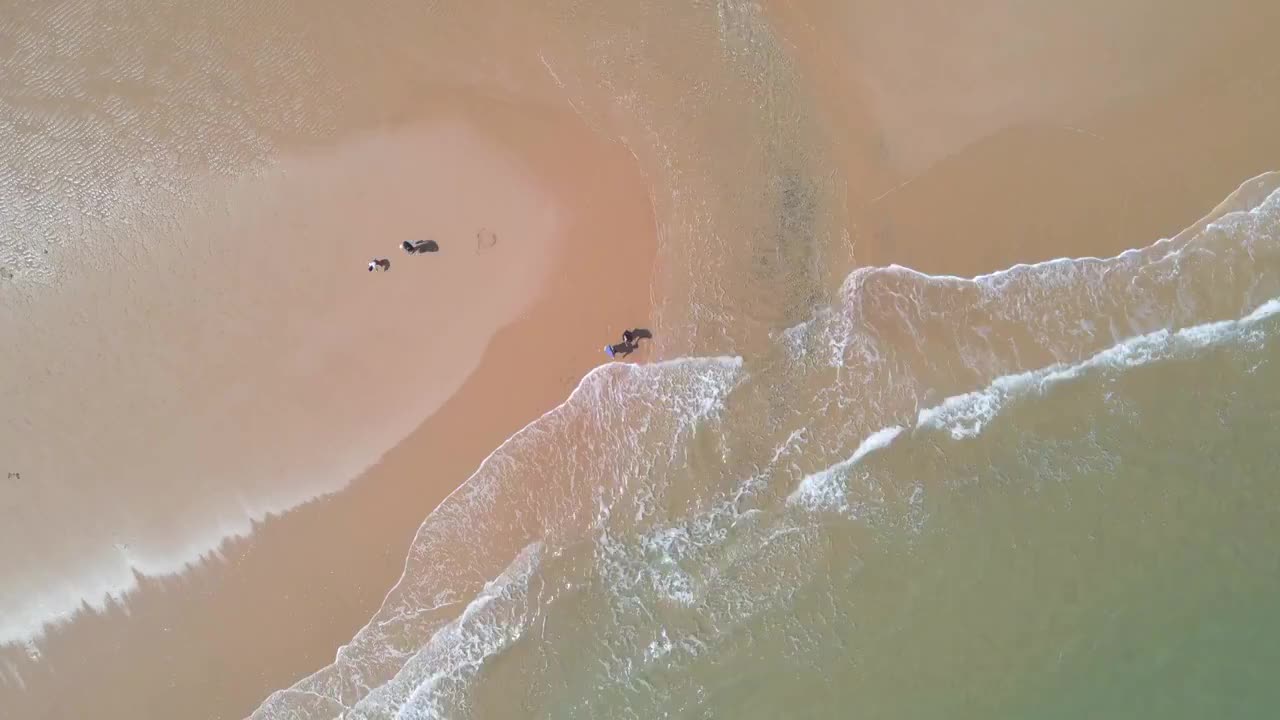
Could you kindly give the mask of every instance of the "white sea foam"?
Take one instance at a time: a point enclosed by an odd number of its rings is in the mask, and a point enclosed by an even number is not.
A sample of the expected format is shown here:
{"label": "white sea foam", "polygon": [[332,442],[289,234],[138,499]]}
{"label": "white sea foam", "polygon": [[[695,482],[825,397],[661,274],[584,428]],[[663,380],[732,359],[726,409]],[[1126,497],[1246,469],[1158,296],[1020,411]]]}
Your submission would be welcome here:
{"label": "white sea foam", "polygon": [[[606,589],[609,617],[592,648],[585,650],[587,666],[600,665],[598,692],[640,693],[653,699],[664,679],[702,656],[713,655],[736,640],[733,630],[756,618],[792,606],[796,592],[823,570],[820,552],[809,544],[820,541],[812,526],[795,524],[795,514],[776,512],[768,475],[754,475],[719,493],[701,509],[635,536],[601,533],[595,546],[597,586]],[[577,711],[565,714],[589,716],[593,699],[578,698]]]}
{"label": "white sea foam", "polygon": [[704,599],[706,582],[717,573],[706,564],[708,555],[723,547],[733,531],[751,527],[759,512],[754,500],[767,486],[767,476],[755,475],[743,479],[704,508],[674,522],[648,528],[637,537],[603,532],[598,537],[597,569],[617,601],[644,607],[648,602],[692,608]]}
{"label": "white sea foam", "polygon": [[528,596],[529,581],[540,565],[544,548],[540,542],[525,548],[500,576],[489,582],[467,605],[459,617],[438,630],[403,666],[394,678],[378,687],[352,709],[349,715],[352,719],[365,717],[446,718],[445,700],[456,700],[461,686],[487,662],[519,639],[532,625],[536,618],[536,609],[531,607]]}
{"label": "white sea foam", "polygon": [[[1255,284],[1266,277],[1274,285],[1274,272],[1258,264],[1276,255],[1276,224],[1280,219],[1280,173],[1265,173],[1247,181],[1206,216],[1177,235],[1110,257],[1059,258],[1015,266],[978,276],[932,275],[899,265],[858,268],[842,284],[840,313],[821,307],[813,317],[774,335],[790,356],[800,363],[814,356],[830,358],[832,367],[876,366],[901,347],[887,347],[879,336],[888,320],[898,324],[891,334],[915,338],[921,345],[946,339],[920,334],[924,323],[939,323],[958,330],[955,350],[976,370],[991,362],[991,333],[985,322],[1012,323],[1033,333],[1043,349],[1067,361],[1078,351],[1092,352],[1110,343],[1097,332],[1108,329],[1111,343],[1159,328],[1204,322],[1206,296],[1223,305],[1218,311],[1229,317],[1271,296]],[[1179,302],[1169,304],[1161,294],[1176,293]],[[1261,277],[1248,277],[1256,265]],[[1007,349],[1016,357],[1017,347]]]}
{"label": "white sea foam", "polygon": [[[401,673],[410,659],[389,650],[403,645],[407,636],[438,643],[448,639],[422,610],[422,596],[432,597],[435,605],[463,602],[474,595],[467,589],[495,558],[496,537],[477,541],[477,533],[490,533],[500,526],[499,536],[528,537],[531,543],[558,537],[568,526],[606,523],[621,498],[629,498],[625,487],[609,488],[608,477],[624,483],[645,478],[665,457],[652,451],[659,446],[674,454],[687,435],[718,412],[725,397],[743,377],[741,357],[679,358],[652,364],[607,364],[588,372],[565,401],[515,433],[486,457],[475,472],[426,517],[410,548],[401,577],[385,597],[376,615],[336,656],[334,663],[270,697],[253,715],[258,718],[287,717],[299,696],[335,708],[352,708],[374,689]],[[563,483],[543,482],[537,495],[530,495],[526,480],[550,466],[568,469]],[[584,431],[606,431],[599,440],[607,445],[583,449]],[[503,510],[519,506],[521,527],[504,526]],[[614,464],[628,458],[650,463],[626,473]],[[548,459],[545,452],[559,448],[571,455]],[[647,437],[646,447],[638,447],[637,437]],[[579,443],[550,441],[554,436]]]}
{"label": "white sea foam", "polygon": [[[1196,325],[1175,331],[1161,330],[1132,338],[1100,352],[1078,363],[1053,365],[1030,371],[997,377],[983,389],[946,398],[937,405],[920,410],[914,428],[918,431],[943,431],[957,441],[974,438],[1014,400],[1043,392],[1057,384],[1079,378],[1091,370],[1125,370],[1190,355],[1200,350],[1229,343],[1257,343],[1265,338],[1258,324],[1280,313],[1280,297],[1260,305],[1242,318]],[[864,440],[850,457],[822,470],[805,476],[787,498],[788,504],[812,511],[827,511],[859,516],[871,510],[866,503],[851,499],[850,479],[853,468],[869,454],[891,444],[905,429],[899,426],[891,426],[874,432]],[[916,485],[908,502],[912,526],[922,522],[923,487]],[[878,495],[879,489],[871,478],[867,478],[863,494]]]}
{"label": "white sea foam", "polygon": [[917,427],[945,427],[955,439],[977,436],[986,424],[998,413],[1007,398],[1018,393],[1020,389],[1044,378],[1044,371],[1038,370],[998,378],[983,390],[946,398],[939,405],[921,410],[916,423]]}
{"label": "white sea foam", "polygon": [[[1172,238],[1110,258],[1057,259],[971,278],[926,275],[898,266],[857,270],[846,279],[842,307],[820,309],[813,318],[774,337],[801,372],[835,372],[833,387],[819,389],[819,398],[865,410],[863,418],[893,417],[896,408],[916,414],[915,431],[941,430],[961,439],[981,433],[1012,399],[1100,366],[1132,367],[1231,338],[1254,339],[1256,321],[1280,311],[1277,301],[1266,302],[1239,320],[1205,322],[1256,306],[1268,284],[1239,275],[1223,303],[1205,310],[1183,281],[1194,258],[1197,288],[1256,260],[1263,275],[1275,243],[1254,247],[1256,223],[1270,223],[1280,206],[1280,192],[1258,195],[1278,177],[1266,174],[1246,183],[1207,218]],[[742,578],[783,571],[803,550],[807,529],[794,525],[795,515],[751,506],[752,489],[700,507],[682,520],[661,515],[661,484],[672,482],[666,468],[681,458],[696,428],[719,417],[725,396],[745,377],[739,358],[689,358],[652,366],[605,367],[585,378],[563,404],[523,429],[492,453],[475,474],[423,522],[403,574],[374,619],[341,651],[333,665],[298,683],[293,690],[325,697],[340,708],[360,699],[362,683],[378,686],[405,663],[388,652],[391,640],[415,631],[400,620],[414,615],[418,596],[436,597],[449,580],[447,550],[488,529],[492,510],[522,501],[510,488],[520,477],[565,466],[566,496],[533,499],[522,520],[536,537],[556,547],[554,515],[598,533],[598,568],[620,605],[652,620],[652,600],[711,622],[750,614],[788,593],[781,575],[747,586]],[[866,435],[846,459],[802,478],[787,499],[787,506],[840,511],[862,517],[892,491],[906,513],[907,529],[918,531],[926,516],[924,486],[882,487],[861,466],[907,432],[894,424]],[[892,364],[895,338],[929,339],[928,322],[972,333],[956,340],[955,356],[971,366],[984,390],[956,394],[919,411],[917,367],[933,368],[933,356]],[[1012,328],[1044,330],[1032,345],[1061,331],[1069,341],[1045,349],[1056,362],[1025,372],[1016,346],[1009,356],[981,367],[982,350],[1001,338],[1002,326],[971,323],[957,299],[975,302]],[[636,649],[637,655],[609,668],[609,678],[631,678],[635,668],[706,640],[657,627]],[[556,455],[536,468],[520,464],[523,454],[562,445],[552,439],[575,431],[571,418],[582,413],[609,434],[604,445],[581,448],[583,454]],[[755,482],[766,484],[793,447],[847,447],[851,438],[816,427],[792,426]],[[860,307],[865,282],[872,278],[911,279],[911,286],[889,285],[872,313],[841,312]],[[254,717],[283,717],[290,704],[274,695]],[[884,316],[903,323],[881,338],[870,322]],[[1183,306],[1163,309],[1156,299],[1172,288]],[[635,453],[641,460],[624,468],[604,462]],[[775,566],[754,561],[771,553],[788,561]],[[633,409],[624,420],[609,414],[618,405]],[[862,485],[853,499],[847,486],[855,474]],[[860,366],[877,368],[865,377],[849,371]],[[446,593],[450,602],[466,601],[466,594]],[[944,352],[936,361],[943,368],[954,356]],[[638,529],[640,533],[615,532],[619,525]],[[1063,298],[1082,299],[1064,311]],[[921,308],[933,315],[910,315]]]}
{"label": "white sea foam", "polygon": [[329,496],[377,462],[373,460],[332,467],[325,487],[270,494],[255,499],[252,507],[232,499],[226,499],[231,505],[205,518],[205,522],[188,528],[182,543],[161,549],[118,543],[91,558],[62,582],[46,584],[37,588],[9,588],[21,594],[20,602],[9,605],[0,619],[0,645],[37,643],[51,630],[72,620],[81,612],[103,612],[115,606],[126,606],[129,595],[138,588],[137,575],[159,580],[179,576],[207,562],[220,562],[222,550],[227,544],[250,537],[257,524],[313,501]]}
{"label": "white sea foam", "polygon": [[878,430],[863,440],[850,457],[825,469],[805,476],[794,491],[787,498],[788,504],[813,509],[848,510],[845,482],[850,470],[869,454],[888,446],[905,429],[899,426],[892,426]]}
{"label": "white sea foam", "polygon": [[1267,301],[1241,319],[1202,324],[1174,331],[1161,330],[1129,339],[1078,363],[1070,364],[1057,364],[1036,370],[997,378],[984,389],[948,398],[938,405],[920,411],[916,423],[918,429],[945,430],[956,440],[975,437],[1013,399],[1033,393],[1041,393],[1056,383],[1077,378],[1087,371],[1101,368],[1126,369],[1183,356],[1200,349],[1227,342],[1253,342],[1261,339],[1254,326],[1280,311],[1280,298]]}
{"label": "white sea foam", "polygon": [[[813,403],[801,403],[799,425],[805,429],[806,446],[818,449],[848,447],[887,425],[911,424],[921,408],[946,419],[950,431],[961,437],[981,432],[1008,396],[1022,392],[1021,384],[1041,382],[1038,368],[1069,367],[1118,344],[1120,352],[1149,353],[1147,345],[1125,345],[1126,339],[1204,325],[1242,315],[1280,291],[1280,172],[1265,174],[1247,181],[1205,218],[1173,237],[1108,258],[1053,259],[968,278],[926,274],[900,266],[858,268],[845,279],[837,306],[818,308],[810,319],[772,335],[791,375],[803,377],[806,386],[817,386]],[[838,490],[821,504],[840,506],[844,493],[814,476],[801,497],[817,502],[823,488]]]}

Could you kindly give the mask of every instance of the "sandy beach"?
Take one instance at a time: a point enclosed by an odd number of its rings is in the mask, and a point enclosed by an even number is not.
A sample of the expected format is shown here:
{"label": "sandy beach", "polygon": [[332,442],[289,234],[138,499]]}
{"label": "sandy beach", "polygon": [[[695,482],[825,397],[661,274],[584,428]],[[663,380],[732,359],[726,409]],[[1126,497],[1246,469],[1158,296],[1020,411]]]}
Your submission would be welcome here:
{"label": "sandy beach", "polygon": [[855,253],[859,265],[899,264],[930,273],[970,276],[1057,257],[1109,256],[1181,231],[1247,178],[1274,168],[1280,153],[1280,138],[1273,130],[1280,115],[1280,101],[1259,89],[1277,81],[1276,52],[1263,30],[1276,20],[1277,9],[1264,3],[1234,2],[1211,6],[1151,2],[1018,5],[996,0],[945,10],[926,2],[890,3],[795,0],[768,5],[782,34],[790,41],[807,82],[822,99],[819,109],[848,176],[849,206],[856,222]]}
{"label": "sandy beach", "polygon": [[[718,86],[646,60],[649,38],[608,14],[575,16],[539,6],[526,11],[556,31],[505,19],[487,36],[484,10],[451,11],[447,73],[469,74],[455,86],[403,71],[348,85],[341,113],[324,103],[323,131],[211,176],[189,192],[137,181],[142,191],[182,202],[148,204],[129,232],[182,238],[153,252],[94,247],[68,262],[57,297],[41,305],[7,286],[5,328],[29,340],[6,356],[5,399],[14,408],[0,457],[31,481],[51,467],[49,485],[6,485],[0,499],[2,545],[43,549],[3,555],[5,602],[76,597],[67,569],[94,565],[104,591],[135,583],[123,598],[79,609],[36,641],[0,646],[0,718],[244,718],[272,693],[325,666],[374,614],[405,566],[407,551],[421,522],[508,437],[563,401],[626,327],[651,326],[657,337],[627,361],[669,360],[661,317],[714,317],[717,307],[665,307],[671,294],[715,271],[690,265],[687,280],[661,281],[684,271],[682,252],[713,235],[690,221],[772,213],[731,192],[735,178],[689,172],[705,159],[663,132],[688,126],[711,144],[705,155],[737,158],[744,138],[706,123],[698,102],[728,117],[765,102],[756,95],[718,99]],[[1262,1],[1164,12],[1155,0],[1073,7],[992,0],[941,12],[936,3],[781,0],[759,8],[797,80],[805,148],[819,148],[837,202],[810,207],[848,226],[827,237],[820,285],[830,292],[856,266],[904,265],[927,273],[971,276],[1057,257],[1108,256],[1173,235],[1206,213],[1245,179],[1280,166],[1280,52],[1267,34],[1280,24],[1280,7]],[[617,69],[653,74],[677,102],[646,108]],[[717,319],[713,339],[786,318],[771,295],[759,299],[762,318]],[[421,236],[440,240],[440,254],[408,258],[396,244]],[[322,38],[342,38],[346,26],[317,21],[331,35],[297,32],[306,51],[323,54]],[[63,418],[85,419],[64,428],[65,444],[27,442]],[[391,51],[418,42],[411,28],[383,22]],[[240,535],[176,573],[204,539]],[[728,287],[748,262],[732,251],[722,258]],[[503,50],[469,65],[465,51],[501,40]],[[70,507],[63,526],[21,509]],[[359,75],[338,51],[315,66]],[[706,206],[670,221],[661,213],[691,199]],[[385,254],[393,264],[387,274],[365,273],[366,261]],[[725,18],[692,36],[731,35]],[[718,242],[747,243],[727,230]]]}
{"label": "sandy beach", "polygon": [[[465,360],[462,322],[484,323],[484,309],[454,304],[467,290],[457,283],[480,283],[488,293],[519,299],[517,316],[481,345],[484,354],[474,368],[464,367],[465,382],[429,418],[346,490],[255,525],[249,537],[228,542],[193,569],[177,577],[136,577],[140,588],[104,612],[85,611],[41,640],[34,661],[21,646],[4,649],[6,711],[21,717],[186,717],[198,696],[201,717],[242,717],[269,692],[330,661],[336,648],[367,620],[403,568],[404,550],[422,518],[508,436],[562,400],[587,370],[607,359],[599,349],[629,327],[646,325],[654,244],[649,202],[626,149],[595,136],[569,112],[555,113],[543,108],[473,100],[448,107],[453,122],[465,121],[470,131],[495,139],[531,174],[557,216],[555,233],[541,238],[502,233],[493,248],[470,227],[444,239],[440,255],[415,258],[393,253],[398,231],[380,233],[394,267],[385,277],[366,275],[360,254],[351,257],[351,273],[361,282],[445,283],[446,288],[408,289],[400,296],[415,307],[403,318],[390,311],[387,333],[419,335],[428,347],[421,364],[425,375],[448,373],[439,363]],[[546,268],[525,286],[507,287],[493,263],[503,247],[524,242]],[[470,199],[476,206],[488,204],[491,227],[536,220],[509,215],[515,198],[499,190]],[[376,359],[368,371],[377,381],[374,403],[406,391],[390,367],[378,371]],[[453,265],[454,278],[438,274],[453,250],[476,267]],[[387,351],[365,341],[358,352],[385,359]],[[646,346],[631,358],[643,360],[653,351]],[[417,402],[431,409],[430,394]]]}

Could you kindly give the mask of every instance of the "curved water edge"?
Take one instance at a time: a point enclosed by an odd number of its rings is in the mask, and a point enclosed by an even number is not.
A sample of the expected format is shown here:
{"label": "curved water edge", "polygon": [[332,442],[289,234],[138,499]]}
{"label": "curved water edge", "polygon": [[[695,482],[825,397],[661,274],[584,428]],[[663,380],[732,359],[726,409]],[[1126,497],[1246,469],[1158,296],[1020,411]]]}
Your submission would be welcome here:
{"label": "curved water edge", "polygon": [[[23,338],[0,351],[0,390],[15,410],[0,416],[0,456],[28,479],[4,486],[8,521],[0,526],[0,544],[37,546],[40,551],[0,557],[0,644],[31,642],[53,627],[127,603],[141,576],[164,581],[211,560],[267,519],[339,492],[371,468],[454,395],[478,367],[492,336],[518,316],[543,285],[560,232],[553,193],[537,184],[494,139],[449,115],[411,126],[354,136],[314,154],[280,157],[252,177],[202,182],[198,203],[171,210],[171,233],[116,242],[97,237],[54,288],[2,287],[0,294],[29,293],[27,303],[0,304],[0,326]],[[481,189],[504,193],[506,209],[474,213],[501,227],[524,215],[525,240],[483,257],[464,252],[451,261],[449,273],[423,288],[401,274],[374,283],[349,269],[357,233],[396,237],[419,225],[415,214],[429,210],[414,193],[381,192],[414,176],[425,159],[449,160],[480,168],[456,177],[432,198],[460,214],[437,213],[432,222],[470,225],[464,200]],[[385,309],[414,301],[428,306],[445,299],[469,306],[466,315],[435,319],[423,332],[404,332],[404,317]],[[432,372],[404,373],[393,383],[368,383],[370,377],[415,361]],[[223,233],[276,238],[237,249],[225,245]],[[303,216],[325,226],[296,237],[286,225]],[[348,211],[348,202],[384,211],[376,223]],[[376,204],[351,199],[353,187],[378,192]],[[447,347],[431,337],[435,331],[451,335]],[[316,197],[343,197],[317,209]],[[128,423],[102,421],[128,412]],[[478,277],[500,288],[480,288]],[[288,255],[287,272],[275,267]]]}
{"label": "curved water edge", "polygon": [[836,305],[820,308],[809,320],[773,334],[773,347],[757,358],[686,358],[645,366],[605,366],[586,376],[563,404],[523,429],[491,454],[473,476],[423,522],[408,555],[404,573],[372,621],[338,652],[335,663],[267,699],[253,717],[445,717],[479,713],[472,679],[500,654],[518,667],[541,656],[525,642],[537,626],[540,645],[571,641],[576,626],[632,629],[584,651],[582,662],[599,664],[607,688],[590,697],[572,692],[581,678],[539,665],[549,684],[527,700],[583,717],[612,699],[624,705],[645,696],[653,708],[674,696],[645,684],[644,671],[734,652],[745,640],[733,633],[716,644],[698,629],[708,623],[734,628],[787,606],[825,571],[805,557],[822,555],[833,529],[830,514],[866,528],[858,542],[885,543],[877,534],[920,536],[930,519],[929,483],[863,467],[902,444],[973,441],[1012,407],[1052,394],[1058,386],[1197,358],[1228,345],[1262,363],[1280,299],[1280,173],[1266,173],[1246,182],[1205,218],[1174,237],[1110,258],[1058,259],[967,279],[929,276],[898,267],[858,269],[848,276]]}
{"label": "curved water edge", "polygon": [[[740,358],[676,359],[649,365],[612,364],[600,366],[583,378],[566,401],[510,437],[483,462],[476,472],[433,511],[419,529],[409,551],[400,581],[391,589],[371,622],[337,653],[335,663],[268,699],[255,715],[269,717],[273,707],[293,713],[292,701],[321,712],[351,706],[383,681],[390,679],[419,650],[413,638],[429,636],[448,621],[454,610],[509,562],[510,558],[533,542],[560,543],[576,522],[604,523],[614,503],[613,493],[626,493],[605,480],[618,473],[616,457],[648,447],[669,449],[670,455],[649,457],[647,471],[658,472],[674,463],[681,442],[721,411],[719,401],[742,377]],[[562,483],[553,478],[531,492],[523,474],[526,463],[550,452],[555,457],[539,458],[550,466],[568,465],[576,471]],[[574,445],[554,445],[548,437],[577,437]],[[478,527],[485,527],[483,543],[471,539]]]}
{"label": "curved water edge", "polygon": [[[1267,301],[1243,318],[1207,323],[1171,331],[1163,329],[1127,340],[1076,364],[1058,364],[1018,374],[998,377],[983,389],[947,398],[937,405],[922,409],[911,432],[945,432],[953,441],[975,438],[1010,405],[1052,392],[1056,385],[1079,379],[1090,373],[1116,373],[1163,361],[1192,358],[1197,353],[1218,345],[1233,344],[1259,349],[1268,338],[1259,326],[1280,312],[1279,297]],[[850,507],[843,502],[844,483],[852,469],[870,454],[888,447],[905,431],[901,426],[892,426],[872,433],[847,460],[805,477],[787,499],[789,503],[812,510],[850,511]]]}

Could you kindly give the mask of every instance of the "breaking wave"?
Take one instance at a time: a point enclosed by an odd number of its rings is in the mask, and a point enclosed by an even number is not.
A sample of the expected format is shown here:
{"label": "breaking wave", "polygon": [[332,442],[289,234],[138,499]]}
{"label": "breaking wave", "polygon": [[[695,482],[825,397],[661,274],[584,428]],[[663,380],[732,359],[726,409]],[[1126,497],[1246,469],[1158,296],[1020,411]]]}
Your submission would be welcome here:
{"label": "breaking wave", "polygon": [[[803,666],[824,641],[822,621],[797,624],[787,610],[819,584],[830,595],[833,575],[851,583],[865,561],[855,552],[834,573],[830,551],[834,533],[874,545],[885,535],[919,536],[928,529],[938,480],[945,461],[931,458],[962,452],[945,443],[974,444],[1015,405],[1051,395],[1069,383],[1128,373],[1234,346],[1254,357],[1274,335],[1280,292],[1280,176],[1272,172],[1247,181],[1209,216],[1176,236],[1111,258],[1060,259],[968,279],[930,276],[899,267],[858,269],[847,278],[835,303],[815,311],[810,319],[773,334],[773,347],[745,358],[685,358],[646,366],[608,365],[588,374],[565,402],[512,437],[424,521],[410,549],[403,575],[375,616],[325,669],[270,697],[253,717],[464,717],[484,714],[477,688],[514,672],[540,677],[519,687],[523,703],[563,717],[597,717],[624,706],[638,717],[690,701],[689,666],[747,656],[757,637],[788,627],[785,656]],[[1077,449],[1078,462],[1106,464],[1106,452]],[[572,647],[572,667],[550,660],[555,648]]]}

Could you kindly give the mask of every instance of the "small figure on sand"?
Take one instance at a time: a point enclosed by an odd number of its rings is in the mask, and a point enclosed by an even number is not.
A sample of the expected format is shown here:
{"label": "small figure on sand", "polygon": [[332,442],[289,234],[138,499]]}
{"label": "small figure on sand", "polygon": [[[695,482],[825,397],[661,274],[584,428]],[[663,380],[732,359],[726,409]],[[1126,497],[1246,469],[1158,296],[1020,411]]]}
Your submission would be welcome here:
{"label": "small figure on sand", "polygon": [[370,272],[377,271],[384,272],[389,270],[391,264],[388,258],[374,258],[368,265],[368,271]]}
{"label": "small figure on sand", "polygon": [[438,243],[433,240],[406,241],[401,243],[401,248],[407,253],[411,255],[417,254],[438,252],[440,248]]}
{"label": "small figure on sand", "polygon": [[641,339],[652,339],[652,334],[649,330],[641,328],[637,328],[633,330],[625,330],[622,335],[622,342],[615,344],[605,346],[604,351],[612,358],[625,357],[637,349]]}

